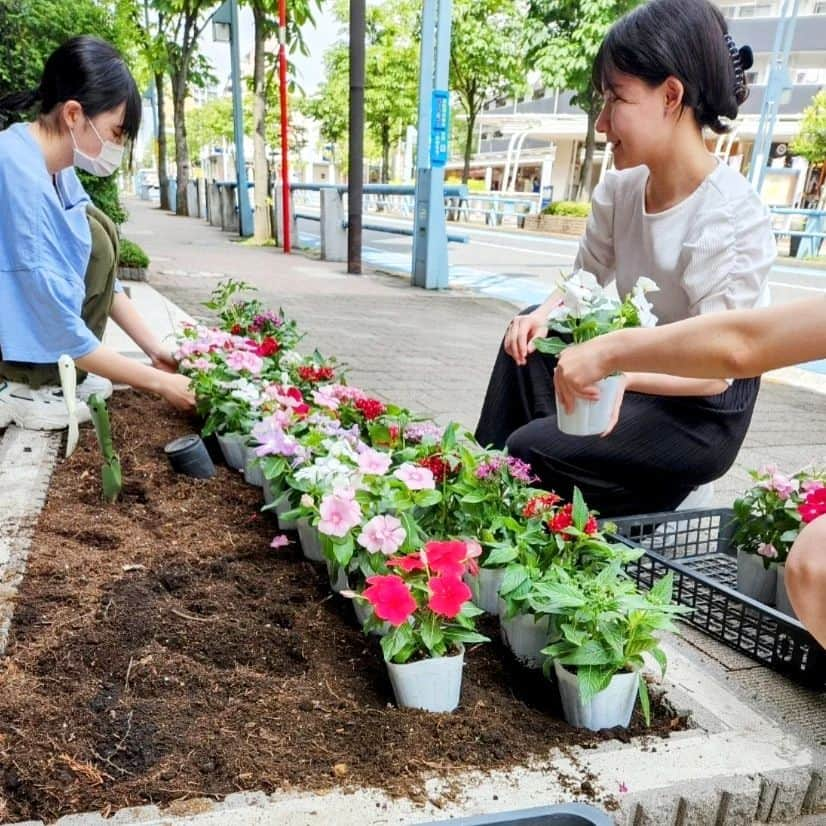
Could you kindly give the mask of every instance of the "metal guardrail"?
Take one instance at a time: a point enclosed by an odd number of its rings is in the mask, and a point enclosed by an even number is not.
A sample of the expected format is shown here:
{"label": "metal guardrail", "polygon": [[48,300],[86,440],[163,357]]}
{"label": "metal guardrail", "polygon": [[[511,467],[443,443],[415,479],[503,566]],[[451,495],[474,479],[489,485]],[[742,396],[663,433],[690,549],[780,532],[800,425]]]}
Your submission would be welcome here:
{"label": "metal guardrail", "polygon": [[[826,210],[808,209],[785,207],[771,207],[770,212],[773,217],[773,230],[776,237],[790,237],[790,254],[794,257],[802,258],[817,256],[826,236]],[[792,227],[796,215],[805,226]]]}

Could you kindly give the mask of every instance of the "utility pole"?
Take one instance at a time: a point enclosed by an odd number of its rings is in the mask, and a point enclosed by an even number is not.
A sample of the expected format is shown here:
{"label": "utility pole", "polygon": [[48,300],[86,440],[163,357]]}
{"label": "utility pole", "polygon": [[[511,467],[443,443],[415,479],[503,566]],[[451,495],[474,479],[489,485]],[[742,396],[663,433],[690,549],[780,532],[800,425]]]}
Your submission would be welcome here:
{"label": "utility pole", "polygon": [[449,146],[449,94],[448,90],[452,4],[452,0],[424,0],[422,26],[418,121],[417,130],[417,163],[414,226],[413,259],[411,281],[412,285],[432,289],[442,289],[448,286],[447,236],[444,200],[444,172]]}
{"label": "utility pole", "polygon": [[350,84],[349,117],[348,194],[348,263],[347,272],[351,274],[362,274],[362,225],[363,191],[364,108],[366,11],[365,0],[350,0],[349,9],[350,24],[349,33],[349,79]]}
{"label": "utility pole", "polygon": [[288,119],[287,53],[286,48],[286,0],[279,0],[279,75],[280,97],[282,174],[282,206],[283,224],[282,228],[283,252],[287,254],[291,252],[291,232],[289,168]]}
{"label": "utility pole", "polygon": [[[157,158],[158,150],[157,143],[159,135],[157,105],[154,84],[154,73],[149,85],[149,98],[152,112],[153,124],[153,137],[155,144],[153,147],[153,155]],[[149,0],[144,0],[144,15],[145,29],[147,38],[151,38],[149,11]]]}
{"label": "utility pole", "polygon": [[783,0],[774,40],[772,60],[761,109],[760,121],[754,143],[748,178],[759,195],[765,179],[771,144],[777,116],[785,94],[792,88],[788,67],[789,58],[799,10],[800,0]]}
{"label": "utility pole", "polygon": [[253,218],[249,199],[244,152],[244,133],[241,82],[238,14],[238,0],[225,0],[213,15],[213,37],[217,42],[230,42],[235,150],[240,236],[249,237],[253,235]]}

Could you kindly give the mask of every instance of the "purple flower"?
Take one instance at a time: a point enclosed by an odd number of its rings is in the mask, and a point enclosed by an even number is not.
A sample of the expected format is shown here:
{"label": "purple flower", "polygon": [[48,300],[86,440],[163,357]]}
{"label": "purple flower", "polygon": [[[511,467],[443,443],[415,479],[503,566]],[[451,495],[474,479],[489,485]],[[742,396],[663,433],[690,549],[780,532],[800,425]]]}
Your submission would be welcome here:
{"label": "purple flower", "polygon": [[409,441],[415,443],[420,443],[426,440],[440,442],[443,436],[444,430],[434,422],[430,421],[425,421],[409,424],[405,429],[405,438]]}
{"label": "purple flower", "polygon": [[515,457],[507,457],[507,463],[510,474],[513,478],[528,484],[537,481],[538,477],[533,474],[531,465]]}

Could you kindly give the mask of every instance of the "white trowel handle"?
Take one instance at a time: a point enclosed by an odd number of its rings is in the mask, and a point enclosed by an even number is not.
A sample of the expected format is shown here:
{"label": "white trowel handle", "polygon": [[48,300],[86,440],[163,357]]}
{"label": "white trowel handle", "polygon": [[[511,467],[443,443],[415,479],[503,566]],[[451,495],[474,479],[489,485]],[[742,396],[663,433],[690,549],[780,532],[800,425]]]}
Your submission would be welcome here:
{"label": "white trowel handle", "polygon": [[58,365],[62,391],[68,414],[68,432],[66,450],[67,458],[74,450],[78,441],[78,426],[76,402],[76,388],[77,382],[75,362],[70,356],[63,354],[58,358]]}

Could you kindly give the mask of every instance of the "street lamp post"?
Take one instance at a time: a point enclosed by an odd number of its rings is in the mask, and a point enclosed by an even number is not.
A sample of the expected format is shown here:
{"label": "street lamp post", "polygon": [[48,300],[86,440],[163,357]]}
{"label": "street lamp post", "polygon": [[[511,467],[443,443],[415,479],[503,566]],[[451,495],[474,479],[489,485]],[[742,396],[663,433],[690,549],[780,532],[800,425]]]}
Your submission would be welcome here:
{"label": "street lamp post", "polygon": [[757,192],[760,193],[765,179],[768,160],[775,125],[780,106],[784,101],[784,97],[792,87],[788,69],[789,56],[793,39],[799,10],[800,0],[783,0],[774,41],[772,60],[761,109],[760,121],[754,143],[748,177]]}
{"label": "street lamp post", "polygon": [[213,15],[213,37],[217,42],[230,42],[235,155],[239,213],[239,228],[241,237],[249,237],[253,235],[253,218],[250,204],[244,153],[244,132],[240,66],[238,12],[238,0],[225,0]]}
{"label": "street lamp post", "polygon": [[444,168],[447,160],[449,125],[449,95],[448,91],[452,4],[452,0],[424,0],[422,23],[421,54],[417,135],[417,163],[414,226],[413,261],[411,280],[413,285],[430,289],[446,288],[448,284],[447,238],[444,198]]}

